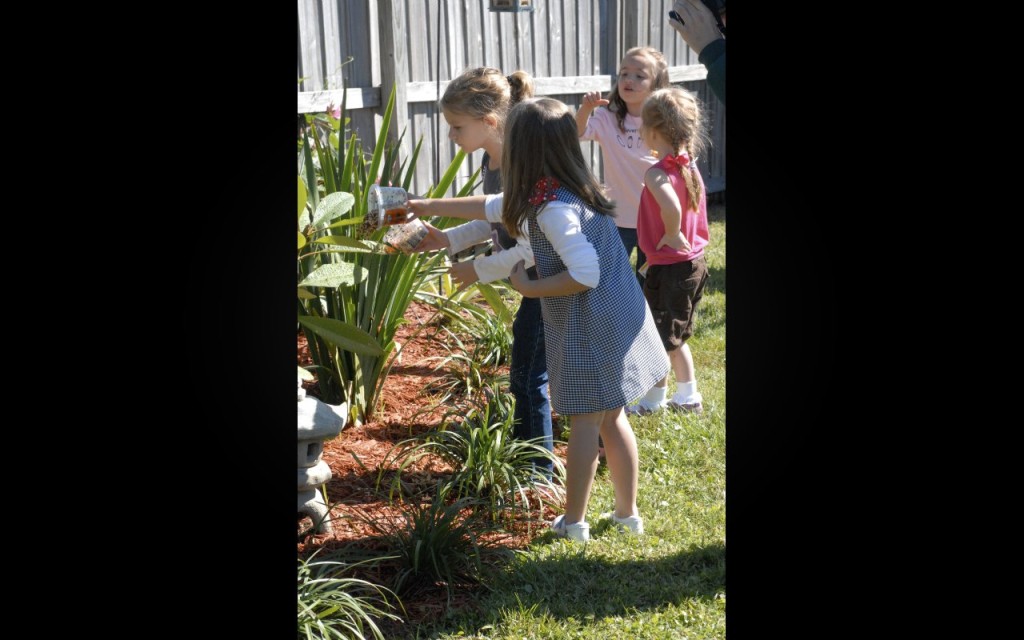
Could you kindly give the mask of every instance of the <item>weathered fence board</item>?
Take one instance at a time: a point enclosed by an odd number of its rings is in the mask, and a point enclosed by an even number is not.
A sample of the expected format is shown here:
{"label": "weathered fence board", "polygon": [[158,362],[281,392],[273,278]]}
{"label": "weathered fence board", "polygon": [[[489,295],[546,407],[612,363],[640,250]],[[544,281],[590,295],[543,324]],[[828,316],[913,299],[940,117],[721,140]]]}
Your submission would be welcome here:
{"label": "weathered fence board", "polygon": [[[394,142],[403,132],[401,157],[409,159],[419,139],[423,139],[412,188],[421,193],[436,181],[458,149],[447,139],[448,128],[435,103],[452,77],[471,67],[494,66],[508,73],[521,68],[533,75],[538,95],[554,96],[576,109],[586,91],[608,92],[624,51],[644,43],[663,51],[670,65],[670,81],[697,92],[706,107],[713,146],[698,161],[710,191],[725,188],[725,109],[706,87],[704,67],[666,21],[673,0],[535,0],[533,12],[490,12],[486,0],[298,0],[298,113],[324,112],[330,104],[340,105],[344,86],[351,123],[369,155],[381,123],[381,115],[393,85],[396,89],[396,111],[390,138]],[[599,177],[604,177],[598,145],[584,142],[581,148]],[[453,194],[478,167],[480,152],[470,156],[453,186]]]}

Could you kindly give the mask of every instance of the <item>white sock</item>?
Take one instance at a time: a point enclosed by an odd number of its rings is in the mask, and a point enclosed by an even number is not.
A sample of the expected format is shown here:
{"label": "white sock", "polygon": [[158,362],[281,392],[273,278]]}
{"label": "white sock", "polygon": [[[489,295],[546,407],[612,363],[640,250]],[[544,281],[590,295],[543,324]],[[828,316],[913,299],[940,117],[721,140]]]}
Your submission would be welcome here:
{"label": "white sock", "polygon": [[641,400],[641,404],[649,408],[651,408],[662,405],[666,401],[667,387],[662,387],[654,386],[649,390]]}
{"label": "white sock", "polygon": [[701,402],[702,398],[697,389],[697,382],[695,380],[687,382],[677,382],[677,387],[676,392],[672,398],[672,402],[679,404],[689,404]]}

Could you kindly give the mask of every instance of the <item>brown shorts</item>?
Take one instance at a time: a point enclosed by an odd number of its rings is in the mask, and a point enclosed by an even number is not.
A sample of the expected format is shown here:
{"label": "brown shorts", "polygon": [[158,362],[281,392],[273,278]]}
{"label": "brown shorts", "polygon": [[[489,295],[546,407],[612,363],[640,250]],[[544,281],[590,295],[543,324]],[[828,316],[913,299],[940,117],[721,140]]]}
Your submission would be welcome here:
{"label": "brown shorts", "polygon": [[643,290],[666,351],[672,351],[680,347],[692,335],[695,309],[701,299],[708,276],[706,261],[703,255],[690,262],[683,262],[665,265],[651,265],[648,270]]}

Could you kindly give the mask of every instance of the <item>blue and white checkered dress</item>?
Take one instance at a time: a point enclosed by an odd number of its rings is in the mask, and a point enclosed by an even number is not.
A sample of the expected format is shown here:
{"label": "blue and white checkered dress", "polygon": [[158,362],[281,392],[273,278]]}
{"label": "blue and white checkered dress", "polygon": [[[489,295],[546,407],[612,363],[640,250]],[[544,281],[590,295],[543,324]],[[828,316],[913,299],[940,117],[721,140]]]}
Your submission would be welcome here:
{"label": "blue and white checkered dress", "polygon": [[[550,389],[552,406],[559,414],[568,415],[595,412],[623,406],[639,398],[668,373],[670,365],[647,303],[636,279],[613,219],[589,209],[574,193],[560,187],[555,193],[558,200],[570,205],[579,214],[583,233],[595,249],[599,260],[600,278],[598,286],[578,294],[541,298]],[[566,267],[537,224],[535,207],[529,218],[529,238],[540,277],[545,278],[566,271]]]}

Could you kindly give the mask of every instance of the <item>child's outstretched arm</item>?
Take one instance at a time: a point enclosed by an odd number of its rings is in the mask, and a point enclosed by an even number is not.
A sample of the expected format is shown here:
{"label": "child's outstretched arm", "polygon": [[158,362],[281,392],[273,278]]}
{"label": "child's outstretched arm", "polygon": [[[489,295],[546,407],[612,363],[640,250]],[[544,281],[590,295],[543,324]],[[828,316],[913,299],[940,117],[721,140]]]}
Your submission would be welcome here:
{"label": "child's outstretched arm", "polygon": [[427,229],[427,234],[420,243],[411,249],[404,251],[408,253],[416,253],[443,250],[448,250],[450,254],[455,254],[477,244],[484,242],[490,238],[491,224],[482,220],[474,220],[443,230],[439,229],[424,221],[423,226]]}
{"label": "child's outstretched arm", "polygon": [[690,251],[691,245],[681,231],[682,215],[682,209],[680,200],[667,175],[661,168],[651,167],[645,172],[645,185],[655,199],[660,208],[660,214],[664,227],[664,232],[662,237],[656,245],[656,250],[667,245],[679,251]]}
{"label": "child's outstretched arm", "polygon": [[416,213],[417,217],[438,216],[444,216],[465,219],[485,219],[485,207],[486,195],[455,198],[431,199],[409,199],[409,209]]}
{"label": "child's outstretched arm", "polygon": [[499,249],[490,256],[482,256],[469,261],[453,264],[451,270],[452,275],[462,282],[469,284],[477,282],[488,283],[510,276],[516,265],[523,265],[524,270],[533,265],[533,255],[529,245],[521,240],[516,246],[503,250]]}
{"label": "child's outstretched arm", "polygon": [[423,221],[424,226],[427,230],[427,235],[414,247],[410,250],[405,253],[417,253],[449,249],[450,245],[447,235],[441,230]]}
{"label": "child's outstretched arm", "polygon": [[587,123],[591,114],[596,107],[610,104],[608,100],[601,97],[601,92],[589,92],[584,95],[580,108],[577,111],[575,117],[577,125],[578,137],[582,137],[586,131]]}
{"label": "child's outstretched arm", "polygon": [[534,265],[534,259],[530,245],[523,238],[519,238],[517,245],[505,250],[498,249],[488,256],[478,257],[472,261],[479,282],[487,283],[509,277],[516,263],[525,262],[525,269]]}

